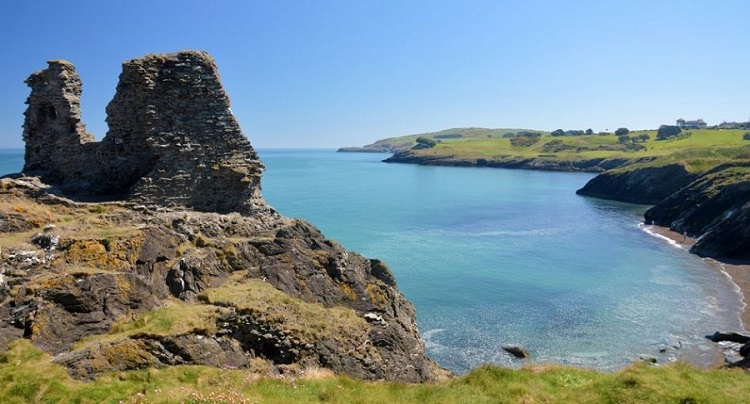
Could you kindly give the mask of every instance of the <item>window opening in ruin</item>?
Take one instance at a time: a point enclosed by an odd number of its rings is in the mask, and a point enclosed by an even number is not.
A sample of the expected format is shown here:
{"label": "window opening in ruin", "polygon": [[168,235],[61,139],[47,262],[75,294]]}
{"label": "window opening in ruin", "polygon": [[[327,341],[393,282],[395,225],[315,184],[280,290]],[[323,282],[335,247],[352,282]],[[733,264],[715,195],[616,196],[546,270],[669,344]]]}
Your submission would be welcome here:
{"label": "window opening in ruin", "polygon": [[49,121],[53,121],[57,118],[57,114],[54,107],[51,103],[47,102],[39,105],[38,112],[38,119],[40,125],[44,125]]}

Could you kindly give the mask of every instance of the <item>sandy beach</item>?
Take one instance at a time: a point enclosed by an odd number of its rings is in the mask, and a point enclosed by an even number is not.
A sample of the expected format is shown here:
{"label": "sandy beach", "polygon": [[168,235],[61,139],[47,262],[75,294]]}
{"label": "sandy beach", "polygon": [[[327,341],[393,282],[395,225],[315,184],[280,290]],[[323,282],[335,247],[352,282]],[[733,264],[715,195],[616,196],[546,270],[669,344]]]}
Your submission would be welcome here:
{"label": "sandy beach", "polygon": [[[741,317],[744,329],[746,329],[750,323],[750,310],[747,305],[750,294],[750,265],[740,265],[714,260],[716,259],[707,258],[703,260],[710,266],[714,268],[718,271],[722,271],[729,275],[731,279],[739,288],[743,297],[745,304]],[[648,225],[648,228],[654,233],[665,237],[684,247],[687,251],[695,243],[695,239],[675,232],[665,227]]]}

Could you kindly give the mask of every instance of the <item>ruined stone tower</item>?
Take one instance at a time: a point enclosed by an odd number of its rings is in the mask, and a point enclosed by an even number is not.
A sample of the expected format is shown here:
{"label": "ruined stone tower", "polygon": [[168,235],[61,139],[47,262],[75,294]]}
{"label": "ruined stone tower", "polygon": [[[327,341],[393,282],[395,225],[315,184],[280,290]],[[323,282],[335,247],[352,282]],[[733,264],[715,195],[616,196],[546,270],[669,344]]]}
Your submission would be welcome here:
{"label": "ruined stone tower", "polygon": [[64,61],[50,61],[48,69],[32,74],[27,81],[32,90],[25,115],[24,136],[26,143],[26,173],[40,176],[42,180],[56,187],[66,196],[82,199],[128,199],[139,203],[166,206],[181,206],[203,211],[250,213],[265,206],[259,192],[263,166],[229,108],[230,103],[221,83],[215,62],[206,52],[184,51],[171,54],[155,54],[124,62],[115,97],[107,107],[108,133],[101,142],[93,142],[93,137],[86,132],[80,117],[81,83],[73,65]]}
{"label": "ruined stone tower", "polygon": [[57,182],[63,180],[66,174],[71,174],[78,162],[78,157],[81,144],[94,141],[94,137],[87,132],[81,120],[80,100],[81,92],[81,81],[73,65],[68,62],[60,60],[48,61],[48,69],[32,74],[25,82],[32,90],[26,102],[29,106],[25,114],[23,138],[26,143],[24,173],[44,175],[49,181]]}

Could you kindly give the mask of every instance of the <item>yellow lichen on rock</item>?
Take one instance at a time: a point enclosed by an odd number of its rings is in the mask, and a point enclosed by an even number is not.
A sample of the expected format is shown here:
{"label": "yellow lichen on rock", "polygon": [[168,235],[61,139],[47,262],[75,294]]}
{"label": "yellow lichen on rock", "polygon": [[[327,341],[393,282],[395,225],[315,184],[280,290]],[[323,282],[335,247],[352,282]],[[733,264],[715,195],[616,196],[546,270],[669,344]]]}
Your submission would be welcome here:
{"label": "yellow lichen on rock", "polygon": [[371,283],[367,285],[367,291],[371,302],[379,305],[387,303],[387,298],[382,289],[376,284]]}
{"label": "yellow lichen on rock", "polygon": [[155,357],[146,350],[142,341],[134,340],[124,340],[119,343],[111,345],[104,345],[99,349],[90,351],[94,357],[90,362],[96,373],[101,373],[105,371],[137,369],[149,366],[158,366],[159,362]]}
{"label": "yellow lichen on rock", "polygon": [[123,238],[106,238],[98,240],[86,239],[81,240],[75,239],[66,239],[61,241],[61,250],[63,250],[63,257],[66,263],[96,268],[101,270],[114,271],[123,271],[130,270],[135,263],[143,241],[143,234],[134,234],[129,237]]}

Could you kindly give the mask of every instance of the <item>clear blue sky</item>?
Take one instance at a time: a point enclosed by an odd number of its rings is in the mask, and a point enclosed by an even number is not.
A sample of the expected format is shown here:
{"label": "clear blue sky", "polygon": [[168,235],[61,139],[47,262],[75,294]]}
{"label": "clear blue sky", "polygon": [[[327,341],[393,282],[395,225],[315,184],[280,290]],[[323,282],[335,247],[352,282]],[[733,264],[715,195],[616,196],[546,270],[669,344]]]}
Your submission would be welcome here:
{"label": "clear blue sky", "polygon": [[471,1],[343,0],[159,1],[15,1],[0,3],[0,147],[21,147],[24,102],[29,92],[23,81],[30,73],[45,68],[48,59],[67,59],[75,64],[83,81],[83,120],[98,140],[106,134],[105,106],[113,97],[122,61],[151,53],[198,49],[209,51],[216,59],[234,111],[246,135],[255,147],[330,147],[363,145],[381,138],[464,126],[545,129],[647,129],[682,118],[706,120],[709,124],[750,119],[750,1],[630,0]]}

